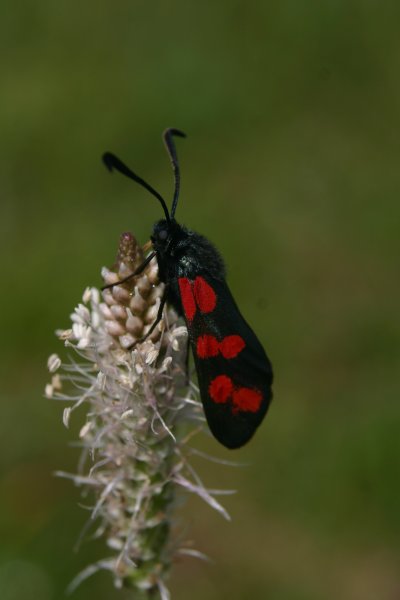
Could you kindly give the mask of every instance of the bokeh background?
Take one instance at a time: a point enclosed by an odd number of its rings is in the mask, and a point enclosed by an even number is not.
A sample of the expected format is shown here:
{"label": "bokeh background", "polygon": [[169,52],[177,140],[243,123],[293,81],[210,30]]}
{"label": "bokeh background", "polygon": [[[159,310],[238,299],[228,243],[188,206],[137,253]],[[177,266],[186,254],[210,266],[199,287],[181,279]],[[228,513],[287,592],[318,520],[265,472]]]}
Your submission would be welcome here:
{"label": "bokeh background", "polygon": [[[78,553],[72,550],[88,515],[79,505],[79,492],[69,482],[52,477],[55,469],[74,470],[79,450],[70,446],[77,430],[66,431],[61,422],[61,405],[43,399],[48,354],[63,350],[53,331],[68,324],[68,317],[87,285],[100,285],[99,267],[113,262],[120,233],[131,229],[144,243],[161,209],[151,197],[120,176],[110,177],[100,163],[102,151],[112,149],[168,197],[172,191],[172,174],[159,134],[167,125],[182,128],[189,137],[178,144],[183,176],[179,219],[215,240],[227,261],[231,288],[272,358],[276,374],[275,399],[267,419],[251,444],[233,456],[249,466],[232,468],[200,462],[197,467],[206,482],[239,490],[224,502],[234,521],[227,523],[196,499],[190,499],[184,510],[194,545],[215,560],[210,566],[189,558],[176,565],[170,581],[173,599],[392,600],[400,598],[400,493],[399,318],[400,68],[399,3],[394,1],[352,0],[211,1],[117,2],[26,0],[20,3],[3,0],[0,10],[1,85],[0,104],[1,287],[0,548],[0,599],[58,600],[73,577],[90,562],[108,553],[101,541],[84,543]],[[110,576],[102,573],[84,583],[73,599],[130,599],[130,594],[114,590]],[[221,459],[233,457],[210,438],[202,446]]]}

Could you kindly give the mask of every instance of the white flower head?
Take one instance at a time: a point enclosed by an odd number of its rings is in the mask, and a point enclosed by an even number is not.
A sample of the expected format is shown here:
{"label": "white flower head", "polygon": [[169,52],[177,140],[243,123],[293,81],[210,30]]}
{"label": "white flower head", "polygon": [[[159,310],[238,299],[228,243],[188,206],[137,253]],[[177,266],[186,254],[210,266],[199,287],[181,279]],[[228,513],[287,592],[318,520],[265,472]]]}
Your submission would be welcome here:
{"label": "white flower head", "polygon": [[[174,554],[186,552],[171,535],[173,499],[180,488],[197,494],[225,517],[230,517],[213,496],[218,490],[208,491],[187,461],[191,452],[186,443],[197,430],[201,429],[204,417],[194,384],[188,385],[185,369],[187,346],[187,329],[177,322],[177,316],[172,309],[165,310],[163,319],[146,340],[142,341],[155,319],[163,289],[157,278],[157,264],[154,259],[141,274],[100,293],[97,288],[85,288],[83,299],[71,316],[72,328],[58,331],[57,335],[77,356],[64,364],[56,354],[49,356],[48,367],[53,379],[45,388],[45,396],[70,403],[63,413],[63,422],[67,427],[77,407],[83,406],[86,415],[82,421],[79,436],[83,451],[80,470],[77,474],[58,473],[93,493],[92,519],[98,518],[111,555],[89,567],[76,580],[75,584],[100,569],[112,571],[117,588],[127,583],[138,590],[158,590],[162,600],[170,598],[165,582]],[[145,258],[133,235],[126,233],[121,236],[117,261],[112,269],[103,268],[102,275],[106,285],[113,284],[131,274]]]}

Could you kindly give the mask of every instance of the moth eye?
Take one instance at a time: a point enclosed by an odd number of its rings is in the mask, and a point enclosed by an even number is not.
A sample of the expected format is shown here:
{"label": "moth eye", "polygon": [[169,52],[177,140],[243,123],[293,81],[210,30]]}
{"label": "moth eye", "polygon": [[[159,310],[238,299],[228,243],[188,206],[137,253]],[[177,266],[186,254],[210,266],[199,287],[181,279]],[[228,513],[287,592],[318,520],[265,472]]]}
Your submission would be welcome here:
{"label": "moth eye", "polygon": [[161,241],[165,241],[167,239],[168,235],[168,231],[164,229],[165,230],[161,230],[158,234],[158,236]]}

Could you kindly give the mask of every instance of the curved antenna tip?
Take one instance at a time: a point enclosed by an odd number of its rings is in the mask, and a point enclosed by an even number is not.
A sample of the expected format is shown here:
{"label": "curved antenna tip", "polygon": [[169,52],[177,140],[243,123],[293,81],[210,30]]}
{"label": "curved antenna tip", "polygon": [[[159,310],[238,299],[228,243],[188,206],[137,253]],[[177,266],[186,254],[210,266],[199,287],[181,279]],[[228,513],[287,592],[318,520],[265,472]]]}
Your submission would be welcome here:
{"label": "curved antenna tip", "polygon": [[176,128],[171,127],[166,129],[165,129],[163,133],[163,137],[164,136],[168,135],[166,134],[173,135],[180,137],[185,138],[188,136],[184,132]]}

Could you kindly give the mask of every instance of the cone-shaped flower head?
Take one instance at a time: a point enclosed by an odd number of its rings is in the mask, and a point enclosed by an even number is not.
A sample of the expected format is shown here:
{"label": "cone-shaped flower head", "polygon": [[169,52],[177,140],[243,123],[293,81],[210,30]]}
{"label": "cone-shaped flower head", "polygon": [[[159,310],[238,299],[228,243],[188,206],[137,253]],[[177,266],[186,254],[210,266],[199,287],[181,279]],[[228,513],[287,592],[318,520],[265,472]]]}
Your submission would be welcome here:
{"label": "cone-shaped flower head", "polygon": [[[64,411],[64,424],[68,426],[72,412],[81,407],[85,414],[80,436],[82,454],[78,475],[61,473],[91,493],[93,504],[91,519],[97,522],[99,535],[104,534],[111,554],[86,570],[77,578],[77,582],[101,568],[111,570],[117,586],[130,585],[139,590],[159,593],[163,600],[170,597],[164,582],[174,554],[185,551],[171,533],[174,501],[178,487],[196,493],[226,517],[227,513],[204,486],[187,461],[192,450],[187,446],[191,436],[201,428],[204,420],[195,385],[186,379],[187,332],[172,309],[165,310],[163,319],[144,343],[140,341],[155,321],[164,287],[157,280],[157,263],[153,259],[141,274],[100,293],[96,288],[87,288],[82,301],[71,316],[72,328],[57,333],[59,337],[72,352],[68,361],[62,363],[56,354],[51,355],[47,364],[53,378],[46,388],[46,396],[70,403]],[[130,275],[143,261],[145,255],[131,234],[125,233],[121,237],[116,263],[111,270],[102,268],[104,284],[113,284]]]}

